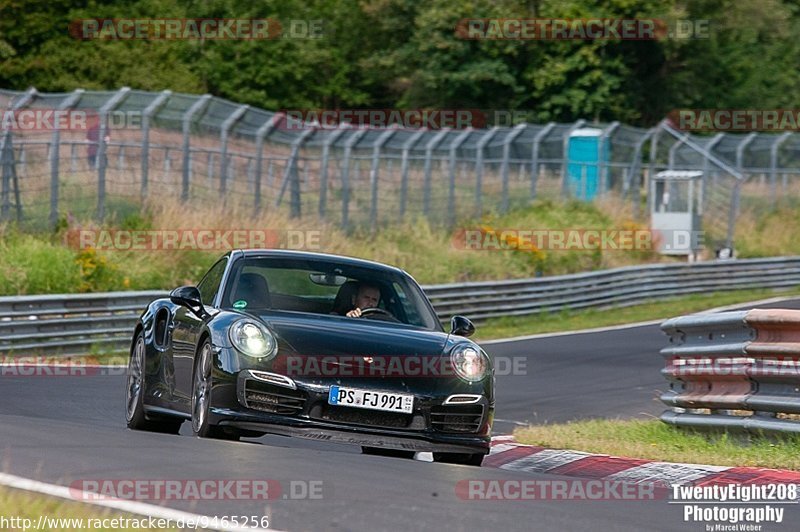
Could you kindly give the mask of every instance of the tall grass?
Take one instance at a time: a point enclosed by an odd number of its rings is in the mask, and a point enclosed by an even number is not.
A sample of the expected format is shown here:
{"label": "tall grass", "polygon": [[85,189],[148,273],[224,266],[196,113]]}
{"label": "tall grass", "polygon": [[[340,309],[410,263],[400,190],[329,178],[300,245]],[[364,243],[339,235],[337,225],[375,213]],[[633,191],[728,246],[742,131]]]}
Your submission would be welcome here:
{"label": "tall grass", "polygon": [[[344,231],[336,224],[309,218],[289,219],[281,212],[267,212],[256,217],[251,210],[231,204],[201,207],[183,205],[177,202],[152,202],[140,210],[119,209],[102,228],[89,219],[66,218],[55,233],[26,233],[7,227],[0,229],[0,294],[21,294],[168,288],[197,281],[218,256],[225,251],[169,250],[138,251],[75,249],[65,245],[65,236],[78,229],[129,229],[152,230],[179,229],[247,229],[274,230],[281,238],[280,247],[287,247],[286,230],[319,235],[319,245],[305,246],[310,250],[372,259],[404,268],[423,284],[516,278],[567,273],[661,260],[653,251],[581,250],[560,251],[515,249],[498,251],[463,249],[454,238],[455,230],[418,217],[401,224]],[[538,230],[588,229],[607,230],[639,228],[621,205],[610,200],[599,204],[542,200],[504,214],[490,214],[479,220],[464,219],[457,224],[458,228],[490,227],[495,229]]]}
{"label": "tall grass", "polygon": [[[306,242],[305,249],[372,259],[403,268],[424,284],[504,279],[560,274],[679,259],[660,256],[652,250],[546,250],[514,249],[497,251],[464,249],[454,237],[458,229],[484,228],[526,230],[594,229],[599,230],[642,229],[646,227],[633,222],[630,213],[622,202],[612,198],[594,203],[538,200],[504,214],[489,214],[480,219],[462,219],[452,228],[418,217],[396,225],[365,227],[344,231],[336,223],[312,218],[289,219],[284,212],[268,211],[254,217],[251,209],[231,203],[206,206],[184,205],[177,201],[153,201],[141,208],[131,205],[122,205],[110,211],[109,221],[101,227],[89,219],[66,217],[55,232],[25,232],[8,225],[0,225],[0,294],[23,294],[148,289],[166,289],[183,284],[196,283],[209,266],[225,251],[173,250],[136,251],[79,249],[65,245],[66,235],[81,229],[118,229],[163,230],[171,229],[270,230],[281,236],[280,248],[289,246],[286,235],[288,230],[319,236],[318,244]],[[742,257],[800,254],[800,210],[789,205],[769,213],[747,209],[740,215],[736,243],[737,254]]]}

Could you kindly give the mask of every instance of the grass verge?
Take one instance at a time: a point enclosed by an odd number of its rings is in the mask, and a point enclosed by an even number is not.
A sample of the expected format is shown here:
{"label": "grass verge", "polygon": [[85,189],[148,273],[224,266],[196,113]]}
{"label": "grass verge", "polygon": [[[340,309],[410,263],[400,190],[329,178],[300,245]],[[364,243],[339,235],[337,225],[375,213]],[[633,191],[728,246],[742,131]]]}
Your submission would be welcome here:
{"label": "grass verge", "polygon": [[32,530],[40,524],[40,516],[43,516],[40,531],[68,531],[85,529],[106,530],[170,530],[177,531],[179,528],[162,528],[154,529],[147,526],[147,517],[128,514],[53,497],[49,497],[20,490],[0,487],[0,516],[7,521],[1,525],[4,530]]}
{"label": "grass verge", "polygon": [[800,287],[796,288],[776,290],[772,289],[748,290],[741,290],[694,295],[666,300],[660,300],[634,306],[559,312],[516,317],[507,317],[488,320],[476,328],[477,341],[543,333],[585,329],[661,319],[702,311],[712,308],[780,296],[800,295]]}
{"label": "grass verge", "polygon": [[800,470],[800,436],[771,437],[723,434],[705,434],[669,426],[656,419],[644,420],[587,420],[560,424],[532,426],[515,430],[515,438],[521,443],[559,449],[570,449],[617,456],[664,461],[730,466],[746,466]]}

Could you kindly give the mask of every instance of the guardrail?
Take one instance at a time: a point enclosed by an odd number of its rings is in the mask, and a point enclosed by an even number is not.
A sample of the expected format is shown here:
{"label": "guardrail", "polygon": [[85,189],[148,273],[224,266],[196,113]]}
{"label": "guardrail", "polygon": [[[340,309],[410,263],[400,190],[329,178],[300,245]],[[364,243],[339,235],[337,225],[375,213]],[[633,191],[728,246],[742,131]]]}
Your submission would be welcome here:
{"label": "guardrail", "polygon": [[667,361],[662,373],[670,383],[670,389],[661,396],[661,400],[672,408],[661,415],[662,421],[673,425],[687,427],[800,433],[800,311],[780,309],[753,309],[755,310],[679,317],[665,321],[660,327],[670,337],[670,345],[660,351]]}
{"label": "guardrail", "polygon": [[463,314],[476,321],[498,317],[528,315],[543,312],[611,306],[628,306],[659,298],[746,288],[776,288],[800,285],[800,257],[782,257],[778,258],[725,261],[713,261],[690,264],[662,264],[626,267],[595,272],[528,279],[425,286],[425,290],[440,317],[446,318],[454,314]]}
{"label": "guardrail", "polygon": [[111,292],[105,293],[0,297],[0,354],[87,354],[96,349],[107,351],[123,351],[130,340],[133,324],[150,301],[165,295],[164,291],[140,291],[136,292]]}
{"label": "guardrail", "polygon": [[[600,308],[614,306],[628,306],[655,299],[744,288],[780,288],[800,285],[800,257],[718,261],[690,264],[647,265],[568,275],[527,279],[423,286],[441,319],[445,324],[453,314],[464,314],[479,323],[489,318],[526,315],[570,309]],[[132,324],[149,301],[166,294],[160,291],[89,294],[0,297],[0,354],[17,353],[77,354],[86,353],[93,349],[124,350],[129,339]]]}

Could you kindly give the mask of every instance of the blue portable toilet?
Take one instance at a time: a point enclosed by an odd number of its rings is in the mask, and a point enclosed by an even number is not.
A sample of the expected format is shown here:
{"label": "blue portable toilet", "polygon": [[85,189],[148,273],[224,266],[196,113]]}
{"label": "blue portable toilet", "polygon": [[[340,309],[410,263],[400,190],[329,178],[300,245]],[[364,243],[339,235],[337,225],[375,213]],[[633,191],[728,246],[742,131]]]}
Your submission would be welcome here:
{"label": "blue portable toilet", "polygon": [[602,166],[609,161],[609,143],[605,143],[601,152],[600,146],[603,130],[596,128],[580,128],[571,132],[568,142],[568,153],[567,186],[572,197],[586,201],[591,201],[608,186],[599,187],[602,173]]}

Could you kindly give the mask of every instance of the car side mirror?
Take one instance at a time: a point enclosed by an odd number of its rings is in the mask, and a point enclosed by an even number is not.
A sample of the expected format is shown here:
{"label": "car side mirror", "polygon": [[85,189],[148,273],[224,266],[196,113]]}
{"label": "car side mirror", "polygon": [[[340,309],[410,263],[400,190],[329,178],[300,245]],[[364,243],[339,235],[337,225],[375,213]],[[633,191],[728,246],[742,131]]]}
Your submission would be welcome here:
{"label": "car side mirror", "polygon": [[170,294],[170,300],[175,304],[187,307],[194,312],[202,312],[203,306],[199,289],[195,286],[183,286],[173,290]]}
{"label": "car side mirror", "polygon": [[469,319],[463,316],[458,315],[451,317],[451,330],[450,334],[459,336],[468,337],[472,335],[475,331],[475,327]]}

